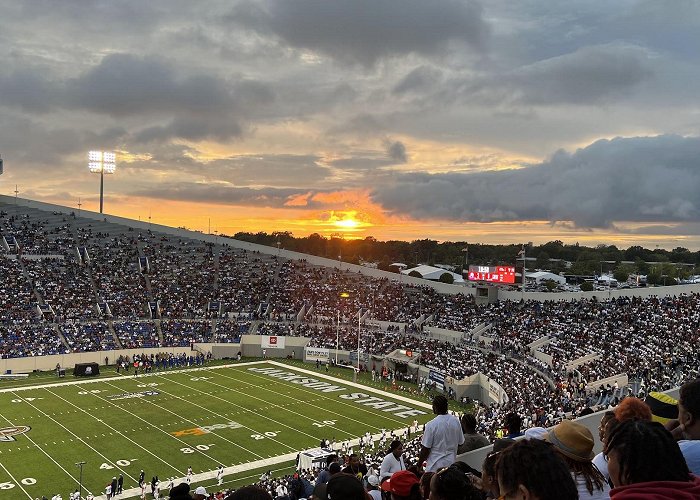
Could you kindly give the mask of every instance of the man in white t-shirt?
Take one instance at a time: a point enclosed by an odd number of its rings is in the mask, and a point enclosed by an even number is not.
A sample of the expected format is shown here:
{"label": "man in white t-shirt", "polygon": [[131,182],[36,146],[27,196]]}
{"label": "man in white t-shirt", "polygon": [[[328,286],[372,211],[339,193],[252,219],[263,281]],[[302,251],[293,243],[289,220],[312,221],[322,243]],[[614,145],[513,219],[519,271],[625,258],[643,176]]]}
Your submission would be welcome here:
{"label": "man in white t-shirt", "polygon": [[442,467],[447,467],[455,463],[457,449],[464,441],[464,437],[459,420],[448,413],[448,402],[446,397],[438,394],[433,400],[433,411],[436,417],[426,424],[421,442],[421,449],[418,462],[420,467],[427,459],[426,472],[435,472]]}
{"label": "man in white t-shirt", "polygon": [[390,445],[390,453],[385,456],[381,464],[379,477],[380,481],[385,478],[391,477],[392,473],[407,469],[406,468],[402,454],[404,450],[401,441],[395,439]]}

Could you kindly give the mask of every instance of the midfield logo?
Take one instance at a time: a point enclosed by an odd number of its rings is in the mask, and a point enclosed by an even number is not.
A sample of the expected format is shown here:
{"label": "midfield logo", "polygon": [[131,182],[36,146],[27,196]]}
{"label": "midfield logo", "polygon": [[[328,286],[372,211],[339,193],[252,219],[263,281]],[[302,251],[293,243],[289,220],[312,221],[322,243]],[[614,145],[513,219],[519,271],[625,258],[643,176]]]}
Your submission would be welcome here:
{"label": "midfield logo", "polygon": [[243,427],[242,424],[233,421],[229,421],[231,422],[220,424],[216,424],[209,426],[205,426],[173,432],[170,433],[176,437],[180,437],[192,435],[193,436],[200,436],[211,432],[216,430],[231,429],[235,429]]}
{"label": "midfield logo", "polygon": [[28,426],[14,426],[10,427],[0,428],[0,442],[11,442],[16,440],[14,436],[26,433],[32,428]]}

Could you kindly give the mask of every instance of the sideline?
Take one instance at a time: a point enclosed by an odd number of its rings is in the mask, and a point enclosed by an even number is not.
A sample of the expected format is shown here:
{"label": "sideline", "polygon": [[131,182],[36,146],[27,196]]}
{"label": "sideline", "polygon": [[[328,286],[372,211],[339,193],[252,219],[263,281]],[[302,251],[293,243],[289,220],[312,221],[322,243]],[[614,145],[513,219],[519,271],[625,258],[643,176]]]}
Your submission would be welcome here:
{"label": "sideline", "polygon": [[251,361],[213,366],[206,366],[176,369],[174,370],[156,371],[148,373],[144,373],[137,375],[118,375],[110,377],[85,379],[68,381],[49,384],[31,385],[12,388],[6,388],[0,389],[0,393],[15,392],[37,389],[42,389],[54,387],[62,387],[76,385],[105,382],[126,379],[146,378],[155,376],[161,373],[173,373],[192,372],[243,366],[247,366],[268,363],[268,361]]}

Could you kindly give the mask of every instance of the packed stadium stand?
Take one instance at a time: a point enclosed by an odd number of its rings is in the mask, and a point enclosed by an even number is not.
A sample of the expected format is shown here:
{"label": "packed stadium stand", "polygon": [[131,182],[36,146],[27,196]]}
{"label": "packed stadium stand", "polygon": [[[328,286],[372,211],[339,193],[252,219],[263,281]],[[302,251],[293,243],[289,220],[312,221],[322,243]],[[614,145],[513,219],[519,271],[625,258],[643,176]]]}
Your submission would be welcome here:
{"label": "packed stadium stand", "polygon": [[[525,417],[525,427],[552,424],[589,406],[603,405],[626,394],[668,389],[698,374],[699,362],[695,354],[700,324],[700,294],[688,288],[670,287],[668,296],[619,295],[570,301],[506,300],[483,304],[474,300],[473,289],[453,286],[448,293],[433,284],[374,270],[359,273],[357,266],[331,267],[311,257],[207,235],[67,209],[3,197],[0,201],[0,273],[0,354],[6,358],[137,348],[189,346],[199,343],[237,343],[244,334],[308,337],[308,346],[352,351],[358,347],[357,319],[363,323],[359,349],[379,358],[401,348],[421,353],[417,363],[455,380],[481,373],[499,383],[507,395],[499,404],[483,401],[479,430],[492,437],[504,412],[515,411]],[[452,332],[452,339],[433,336],[432,331]],[[627,384],[615,386],[612,379],[625,374]]]}

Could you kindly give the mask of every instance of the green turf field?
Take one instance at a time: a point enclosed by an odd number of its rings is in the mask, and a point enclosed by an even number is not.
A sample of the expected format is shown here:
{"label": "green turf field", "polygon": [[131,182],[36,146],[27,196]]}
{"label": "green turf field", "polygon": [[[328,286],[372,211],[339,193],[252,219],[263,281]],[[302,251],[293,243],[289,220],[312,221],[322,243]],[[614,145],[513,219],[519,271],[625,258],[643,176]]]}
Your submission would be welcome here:
{"label": "green turf field", "polygon": [[226,467],[225,486],[253,483],[262,470],[271,469],[286,473],[299,450],[316,447],[323,438],[339,441],[355,438],[367,431],[377,433],[381,428],[396,429],[408,426],[415,418],[422,424],[431,418],[429,405],[371,387],[356,387],[348,380],[329,376],[310,365],[298,366],[258,362],[155,373],[136,377],[124,376],[41,386],[43,380],[36,380],[34,385],[3,383],[0,390],[0,499],[50,497],[56,493],[66,495],[78,487],[79,469],[75,464],[83,460],[83,491],[99,496],[113,476],[124,475],[124,490],[136,487],[140,469],[144,470],[148,482],[152,476],[184,478],[189,465],[194,470],[193,484],[214,485],[213,471],[220,463]]}

